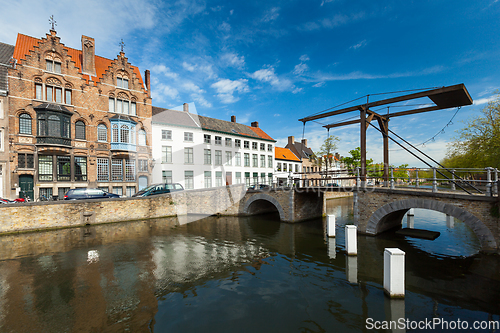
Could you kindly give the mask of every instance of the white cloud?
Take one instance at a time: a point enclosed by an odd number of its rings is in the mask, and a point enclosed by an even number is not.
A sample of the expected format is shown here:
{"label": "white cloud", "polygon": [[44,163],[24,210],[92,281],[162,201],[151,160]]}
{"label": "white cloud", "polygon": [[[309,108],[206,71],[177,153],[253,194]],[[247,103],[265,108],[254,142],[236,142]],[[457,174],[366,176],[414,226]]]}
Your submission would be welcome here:
{"label": "white cloud", "polygon": [[330,29],[351,23],[361,20],[365,18],[365,12],[361,12],[350,15],[337,14],[330,18],[329,17],[320,19],[316,22],[308,22],[296,28],[301,31],[311,31],[318,30],[322,28],[326,29]]}
{"label": "white cloud", "polygon": [[241,69],[245,66],[245,61],[244,56],[238,56],[237,54],[233,53],[226,53],[221,56],[221,59],[227,67],[235,67]]}
{"label": "white cloud", "polygon": [[225,32],[229,32],[231,29],[231,27],[229,23],[225,22],[224,22],[219,25],[218,29]]}
{"label": "white cloud", "polygon": [[185,60],[182,64],[183,68],[188,71],[195,73],[199,73],[204,75],[206,79],[207,78],[213,78],[215,75],[211,64],[205,61],[205,65],[200,63],[204,61],[199,60],[201,59],[196,59],[195,62],[198,62],[198,64],[194,64],[188,63]]}
{"label": "white cloud", "polygon": [[363,47],[367,45],[368,44],[366,40],[364,40],[356,44],[351,46],[350,49],[354,49],[355,50]]}
{"label": "white cloud", "polygon": [[280,91],[288,90],[295,88],[292,82],[288,79],[284,78],[280,79],[276,74],[273,67],[269,65],[269,67],[261,69],[251,74],[250,73],[250,77],[262,82],[267,82]]}
{"label": "white cloud", "polygon": [[182,84],[182,88],[187,91],[198,93],[204,93],[205,91],[195,84],[191,82],[185,82]]}
{"label": "white cloud", "polygon": [[273,115],[275,116],[273,117],[279,117],[281,115],[277,113]]}
{"label": "white cloud", "polygon": [[301,62],[305,62],[310,60],[310,57],[309,59],[308,55],[305,54],[303,55],[299,58]]}
{"label": "white cloud", "polygon": [[156,74],[158,73],[162,73],[166,77],[174,79],[178,77],[178,74],[171,71],[170,68],[162,64],[158,65],[156,65],[152,67],[151,71]]}
{"label": "white cloud", "polygon": [[473,101],[473,105],[480,105],[487,104],[492,101],[496,99],[496,96],[490,96],[492,97],[484,98],[477,99]]}
{"label": "white cloud", "polygon": [[277,19],[279,15],[279,12],[280,8],[278,7],[273,7],[265,13],[263,18],[262,19],[263,22],[269,22]]}
{"label": "white cloud", "polygon": [[295,66],[293,73],[297,75],[301,75],[302,74],[309,69],[308,65],[304,63],[300,63]]}
{"label": "white cloud", "polygon": [[226,104],[237,102],[240,98],[233,95],[237,92],[240,93],[244,93],[250,91],[247,84],[248,80],[244,79],[233,80],[227,79],[222,79],[217,82],[212,84],[211,87],[217,91],[217,95],[221,101]]}
{"label": "white cloud", "polygon": [[326,3],[329,3],[335,1],[333,0],[323,0],[320,5],[321,6],[322,6]]}
{"label": "white cloud", "polygon": [[313,87],[321,87],[325,85],[325,82],[319,82],[315,84],[314,83]]}
{"label": "white cloud", "polygon": [[205,99],[202,95],[198,94],[191,94],[191,98],[198,103],[204,106],[209,108],[212,107],[212,104]]}

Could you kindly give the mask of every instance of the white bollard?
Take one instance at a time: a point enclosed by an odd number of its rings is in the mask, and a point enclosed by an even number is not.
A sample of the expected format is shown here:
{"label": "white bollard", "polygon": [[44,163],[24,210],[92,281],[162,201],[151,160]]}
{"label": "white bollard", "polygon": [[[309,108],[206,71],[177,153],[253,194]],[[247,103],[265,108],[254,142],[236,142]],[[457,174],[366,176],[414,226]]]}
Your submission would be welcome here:
{"label": "white bollard", "polygon": [[328,240],[327,238],[328,254],[329,258],[332,259],[336,259],[336,239],[334,238],[329,238]]}
{"label": "white bollard", "polygon": [[450,216],[451,215],[446,215],[446,224],[449,229],[453,229],[454,227],[454,217]]}
{"label": "white bollard", "polygon": [[414,216],[415,214],[414,213],[414,209],[412,208],[408,210],[407,215],[410,216]]}
{"label": "white bollard", "polygon": [[384,252],[384,292],[388,294],[389,297],[394,298],[404,298],[405,292],[405,252],[397,248],[386,248]]}
{"label": "white bollard", "polygon": [[357,227],[354,225],[346,225],[345,228],[345,242],[346,250],[348,255],[353,255],[353,256],[357,255]]}
{"label": "white bollard", "polygon": [[336,236],[335,231],[335,221],[336,223],[335,215],[327,215],[327,233],[328,237],[334,237]]}
{"label": "white bollard", "polygon": [[358,272],[358,265],[357,260],[358,260],[357,256],[346,256],[346,274],[348,282],[352,284],[357,284],[358,282],[357,278]]}

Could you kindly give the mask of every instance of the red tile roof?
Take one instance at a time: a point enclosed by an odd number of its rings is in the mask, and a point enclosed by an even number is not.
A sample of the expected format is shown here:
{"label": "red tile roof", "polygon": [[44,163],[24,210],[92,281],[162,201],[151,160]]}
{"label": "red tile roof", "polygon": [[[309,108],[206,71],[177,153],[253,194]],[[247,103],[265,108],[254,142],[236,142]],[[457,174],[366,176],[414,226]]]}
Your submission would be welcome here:
{"label": "red tile roof", "polygon": [[258,127],[248,127],[254,132],[261,138],[274,141],[275,140],[271,137],[261,129]]}
{"label": "red tile roof", "polygon": [[300,162],[300,160],[290,149],[286,148],[275,147],[275,159],[287,160],[291,161],[295,161]]}
{"label": "red tile roof", "polygon": [[[26,56],[29,55],[29,51],[35,49],[33,48],[43,41],[40,39],[18,33],[17,39],[13,56],[19,63],[22,59],[26,59]],[[92,77],[94,84],[102,78],[106,71],[112,64],[113,60],[98,56],[95,56],[95,61],[96,77]],[[75,65],[81,72],[82,64],[82,51],[64,46],[70,56],[75,63]],[[142,87],[144,88],[142,77],[137,66],[131,66]],[[88,84],[89,75],[82,75],[87,81]]]}

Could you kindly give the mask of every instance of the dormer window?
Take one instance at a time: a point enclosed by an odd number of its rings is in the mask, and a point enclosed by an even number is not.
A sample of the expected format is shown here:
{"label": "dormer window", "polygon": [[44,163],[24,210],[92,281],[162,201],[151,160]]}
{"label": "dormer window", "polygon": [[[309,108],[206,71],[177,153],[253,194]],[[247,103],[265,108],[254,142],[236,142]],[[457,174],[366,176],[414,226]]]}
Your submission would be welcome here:
{"label": "dormer window", "polygon": [[47,59],[46,62],[46,69],[47,71],[60,74],[61,72],[61,63],[56,61]]}
{"label": "dormer window", "polygon": [[128,84],[128,80],[127,78],[117,77],[117,86],[124,89],[128,89],[129,88]]}

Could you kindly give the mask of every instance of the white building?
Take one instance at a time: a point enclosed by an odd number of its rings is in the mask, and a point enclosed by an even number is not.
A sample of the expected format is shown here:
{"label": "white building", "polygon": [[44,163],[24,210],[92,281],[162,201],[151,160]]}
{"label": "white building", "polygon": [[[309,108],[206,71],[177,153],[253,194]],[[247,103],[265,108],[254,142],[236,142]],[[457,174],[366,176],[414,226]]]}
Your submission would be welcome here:
{"label": "white building", "polygon": [[273,177],[275,140],[259,128],[258,122],[253,122],[250,127],[236,122],[236,116],[231,116],[231,122],[202,116],[189,112],[189,105],[184,103],[184,110],[180,111],[153,107],[152,126],[152,147],[154,163],[152,178],[153,183],[181,183],[185,189],[197,189],[244,183],[248,186],[259,183],[271,184]]}
{"label": "white building", "polygon": [[274,182],[279,186],[284,186],[293,185],[295,179],[300,179],[302,170],[302,162],[291,150],[287,148],[275,147],[275,177]]}

